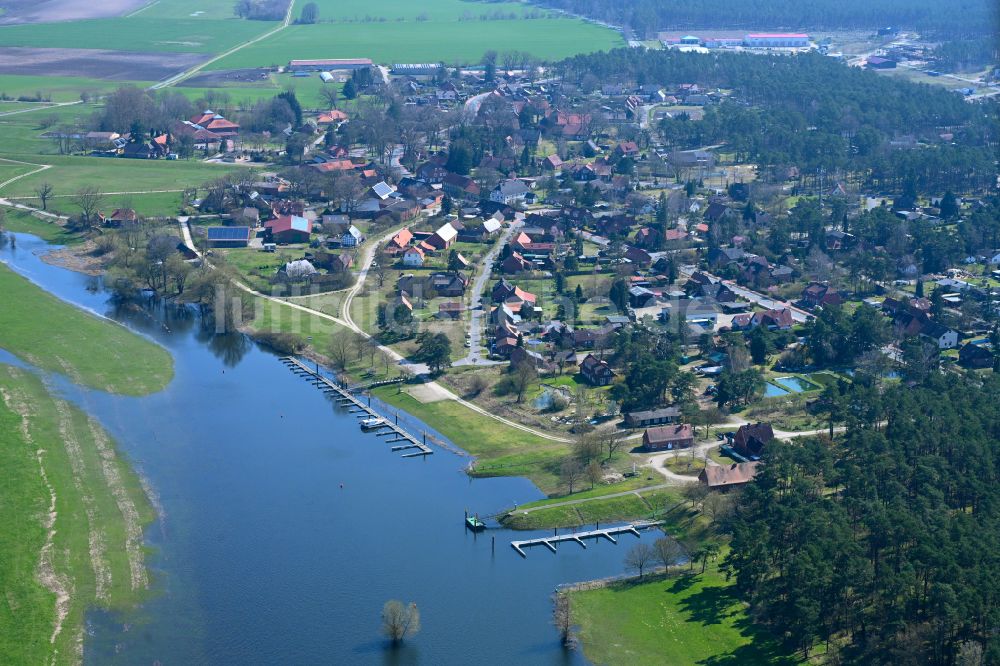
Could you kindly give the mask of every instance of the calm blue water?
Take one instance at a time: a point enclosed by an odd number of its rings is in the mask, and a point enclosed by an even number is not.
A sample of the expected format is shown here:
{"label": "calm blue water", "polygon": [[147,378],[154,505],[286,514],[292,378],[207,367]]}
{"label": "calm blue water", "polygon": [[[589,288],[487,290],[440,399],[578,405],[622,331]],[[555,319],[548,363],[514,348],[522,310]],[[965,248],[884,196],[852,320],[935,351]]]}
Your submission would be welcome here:
{"label": "calm blue water", "polygon": [[[582,663],[580,654],[565,654],[551,625],[550,595],[557,584],[619,574],[631,536],[618,546],[602,542],[561,547],[558,555],[536,548],[523,560],[509,547],[510,540],[531,534],[501,530],[472,535],[461,528],[465,508],[485,514],[542,496],[526,479],[469,479],[462,471],[469,459],[441,451],[426,459],[403,459],[389,452],[384,439],[360,433],[355,417],[340,411],[313,387],[287,370],[274,356],[239,336],[215,336],[187,309],[111,305],[97,280],[44,264],[36,256],[49,247],[31,236],[17,235],[17,250],[0,249],[0,259],[59,297],[118,320],[165,345],[174,355],[176,378],[164,392],[144,398],[123,398],[81,389],[58,377],[49,377],[55,388],[101,421],[152,488],[162,517],[147,530],[156,589],[145,606],[123,615],[90,613],[84,661],[90,664],[371,664],[551,664]],[[379,611],[390,597],[419,604],[424,630],[400,650],[390,650],[379,634]]]}
{"label": "calm blue water", "polygon": [[787,395],[791,392],[775,384],[769,382],[765,384],[764,397],[777,397]]}
{"label": "calm blue water", "polygon": [[819,386],[795,376],[781,377],[774,380],[776,384],[794,393],[800,393],[806,391],[819,390]]}

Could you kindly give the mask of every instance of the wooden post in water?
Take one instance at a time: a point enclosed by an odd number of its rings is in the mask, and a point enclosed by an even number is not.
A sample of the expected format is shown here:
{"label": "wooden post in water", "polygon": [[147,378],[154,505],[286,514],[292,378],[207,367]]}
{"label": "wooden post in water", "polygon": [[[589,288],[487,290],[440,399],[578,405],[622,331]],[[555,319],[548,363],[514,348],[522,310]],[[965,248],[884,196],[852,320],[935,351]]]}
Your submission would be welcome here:
{"label": "wooden post in water", "polygon": [[491,552],[495,553],[495,536],[494,534],[491,538]]}

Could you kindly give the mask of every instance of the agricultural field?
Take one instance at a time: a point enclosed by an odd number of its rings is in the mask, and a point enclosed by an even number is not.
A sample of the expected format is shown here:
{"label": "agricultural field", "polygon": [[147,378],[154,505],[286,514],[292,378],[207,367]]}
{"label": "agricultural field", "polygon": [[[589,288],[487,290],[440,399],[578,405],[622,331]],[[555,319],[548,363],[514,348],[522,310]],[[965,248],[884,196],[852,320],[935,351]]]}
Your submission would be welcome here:
{"label": "agricultural field", "polygon": [[[313,0],[317,4],[319,22],[360,22],[428,21],[433,22],[465,20],[478,20],[482,17],[500,14],[521,16],[530,10],[535,12],[544,11],[515,2],[471,2],[464,0],[427,0],[417,3],[407,0],[383,0],[377,3],[373,3],[367,0]],[[298,17],[302,6],[309,0],[297,0],[292,14]]]}
{"label": "agricultural field", "polygon": [[175,19],[150,18],[141,14],[133,18],[100,19],[62,23],[4,26],[0,28],[0,44],[6,47],[38,47],[92,49],[107,49],[143,52],[169,52],[220,53],[276,26],[275,22],[247,21],[234,18],[223,20]]}
{"label": "agricultural field", "polygon": [[379,63],[410,62],[442,62],[454,64],[471,64],[479,62],[487,50],[514,50],[528,52],[538,58],[552,60],[583,52],[611,49],[622,44],[620,36],[611,30],[571,19],[524,19],[488,21],[435,21],[379,23],[321,23],[314,25],[295,25],[210,65],[209,70],[284,65],[292,59],[368,57]]}

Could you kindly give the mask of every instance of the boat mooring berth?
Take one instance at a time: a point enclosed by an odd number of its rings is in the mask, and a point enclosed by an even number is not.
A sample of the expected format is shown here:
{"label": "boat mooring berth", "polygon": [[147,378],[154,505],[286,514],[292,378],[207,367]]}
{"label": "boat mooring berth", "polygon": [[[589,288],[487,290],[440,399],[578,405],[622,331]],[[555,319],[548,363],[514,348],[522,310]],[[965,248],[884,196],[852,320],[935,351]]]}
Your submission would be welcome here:
{"label": "boat mooring berth", "polygon": [[568,541],[573,541],[585,548],[587,547],[583,539],[595,539],[604,538],[617,545],[616,535],[629,534],[640,537],[640,530],[650,529],[659,525],[657,521],[645,521],[625,525],[564,534],[519,541],[512,541],[511,546],[520,556],[527,558],[523,548],[538,545],[543,545],[550,549],[553,553],[557,552],[556,543]]}
{"label": "boat mooring berth", "polygon": [[421,438],[417,438],[395,422],[383,417],[362,401],[348,389],[321,375],[294,357],[284,357],[280,360],[296,374],[310,380],[325,392],[334,395],[338,404],[345,407],[362,419],[360,426],[364,431],[387,437],[390,444],[396,444],[389,449],[394,452],[400,451],[417,450],[402,454],[402,457],[421,457],[435,453],[426,443],[426,434]]}

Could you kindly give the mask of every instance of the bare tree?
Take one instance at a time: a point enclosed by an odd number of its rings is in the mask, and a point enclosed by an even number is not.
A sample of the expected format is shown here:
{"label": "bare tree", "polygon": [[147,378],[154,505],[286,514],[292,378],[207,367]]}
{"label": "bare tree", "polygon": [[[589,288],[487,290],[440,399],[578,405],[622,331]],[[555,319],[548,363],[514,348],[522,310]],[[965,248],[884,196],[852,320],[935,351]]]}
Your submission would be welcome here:
{"label": "bare tree", "polygon": [[702,503],[702,510],[709,518],[711,523],[714,524],[720,519],[726,516],[732,508],[732,501],[730,496],[715,492],[708,495]]}
{"label": "bare tree", "polygon": [[705,499],[708,493],[707,487],[701,483],[689,483],[682,491],[683,496],[690,502],[693,507],[701,505]]}
{"label": "bare tree", "polygon": [[537,377],[537,373],[531,362],[525,362],[518,365],[511,376],[512,385],[515,391],[517,403],[521,403],[526,390]]}
{"label": "bare tree", "polygon": [[604,433],[603,438],[604,445],[607,450],[607,460],[610,461],[617,450],[621,447],[625,440],[617,430],[611,429]]}
{"label": "bare tree", "polygon": [[47,203],[55,188],[47,181],[40,184],[34,191],[41,202],[43,211],[47,209]]}
{"label": "bare tree", "polygon": [[625,564],[627,568],[638,572],[641,579],[644,571],[656,558],[656,550],[648,543],[641,542],[636,544],[626,553]]}
{"label": "bare tree", "polygon": [[385,603],[382,612],[382,627],[385,634],[392,642],[397,644],[403,641],[406,637],[415,635],[420,629],[420,614],[416,604],[412,602],[407,606],[397,600],[390,600]]}
{"label": "bare tree", "polygon": [[601,434],[595,431],[587,433],[580,437],[573,445],[573,451],[575,456],[585,465],[598,458],[602,452],[602,445]]}
{"label": "bare tree", "polygon": [[97,215],[104,202],[104,197],[99,188],[92,186],[86,186],[78,190],[73,200],[75,204],[81,211],[81,225],[87,228],[94,228],[97,224]]}
{"label": "bare tree", "polygon": [[653,547],[655,551],[655,557],[664,568],[669,572],[670,567],[676,565],[681,560],[684,551],[680,544],[674,539],[665,536],[658,539],[654,542]]}
{"label": "bare tree", "polygon": [[562,464],[560,470],[560,475],[563,481],[568,487],[569,494],[573,493],[575,484],[581,479],[584,473],[584,467],[577,458],[570,456],[565,459]]}
{"label": "bare tree", "polygon": [[597,484],[602,482],[604,477],[604,471],[600,464],[597,460],[592,460],[587,466],[585,470],[585,474],[591,485],[592,490]]}
{"label": "bare tree", "polygon": [[332,338],[328,352],[331,362],[335,369],[342,371],[346,368],[350,360],[352,351],[354,346],[354,342],[350,336],[341,332]]}

